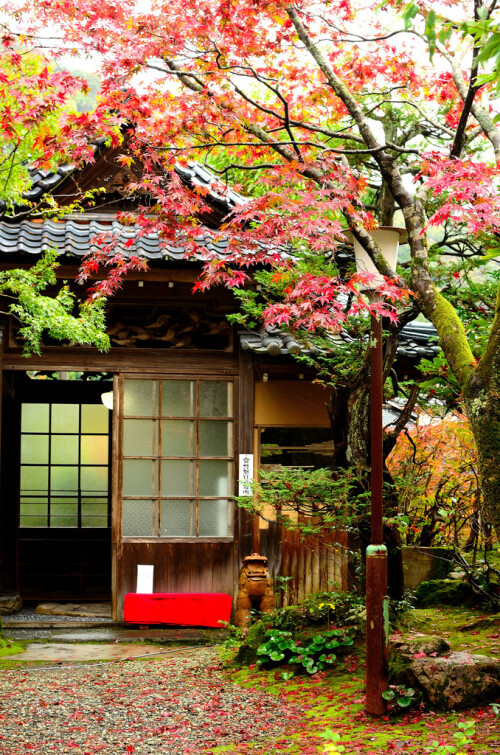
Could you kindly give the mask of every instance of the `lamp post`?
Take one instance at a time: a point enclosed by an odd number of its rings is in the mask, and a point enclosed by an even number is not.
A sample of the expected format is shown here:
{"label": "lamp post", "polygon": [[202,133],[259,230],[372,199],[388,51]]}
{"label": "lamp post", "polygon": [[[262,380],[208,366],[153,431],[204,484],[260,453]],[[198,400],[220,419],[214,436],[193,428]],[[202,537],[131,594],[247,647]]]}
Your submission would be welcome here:
{"label": "lamp post", "polygon": [[[382,320],[372,315],[370,339],[370,387],[371,397],[370,420],[371,442],[371,538],[366,553],[366,712],[372,715],[383,715],[387,710],[382,694],[388,688],[388,611],[387,584],[387,550],[383,542],[383,431],[382,416],[383,394],[382,335]],[[402,229],[391,227],[382,227],[370,233],[390,267],[395,270],[399,241],[406,241],[406,232]],[[359,242],[354,238],[354,250],[358,271],[372,273],[382,279],[375,266]],[[368,295],[374,297],[373,290],[367,290]],[[376,279],[372,286],[378,285]]]}

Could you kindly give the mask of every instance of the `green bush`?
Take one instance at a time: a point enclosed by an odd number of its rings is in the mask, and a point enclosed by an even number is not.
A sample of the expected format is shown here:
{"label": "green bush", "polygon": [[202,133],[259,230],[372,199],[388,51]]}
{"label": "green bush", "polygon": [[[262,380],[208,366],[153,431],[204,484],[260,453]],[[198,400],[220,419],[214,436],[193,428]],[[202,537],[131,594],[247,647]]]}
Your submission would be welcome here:
{"label": "green bush", "polygon": [[337,653],[353,644],[353,639],[340,629],[335,629],[316,634],[305,644],[293,639],[291,632],[273,629],[266,632],[266,642],[257,648],[257,664],[269,667],[286,664],[304,670],[311,675],[336,663],[337,657],[333,650]]}
{"label": "green bush", "polygon": [[480,602],[481,598],[473,592],[468,583],[455,580],[430,580],[421,583],[418,587],[415,594],[416,602],[417,607],[422,608],[445,605],[454,606],[471,606],[476,605]]}
{"label": "green bush", "polygon": [[265,617],[265,622],[270,628],[292,631],[302,628],[317,626],[338,626],[359,625],[360,617],[364,609],[364,599],[356,595],[338,592],[321,592],[308,596],[300,606],[290,606],[278,609]]}

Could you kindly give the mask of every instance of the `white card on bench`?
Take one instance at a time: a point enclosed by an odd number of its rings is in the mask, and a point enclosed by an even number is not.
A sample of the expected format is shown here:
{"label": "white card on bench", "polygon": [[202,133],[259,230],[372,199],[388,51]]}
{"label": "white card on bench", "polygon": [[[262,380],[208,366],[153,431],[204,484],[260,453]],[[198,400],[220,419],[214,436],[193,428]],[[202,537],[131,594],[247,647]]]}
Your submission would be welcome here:
{"label": "white card on bench", "polygon": [[153,593],[153,585],[154,565],[137,565],[137,587],[136,592],[139,594],[149,594]]}

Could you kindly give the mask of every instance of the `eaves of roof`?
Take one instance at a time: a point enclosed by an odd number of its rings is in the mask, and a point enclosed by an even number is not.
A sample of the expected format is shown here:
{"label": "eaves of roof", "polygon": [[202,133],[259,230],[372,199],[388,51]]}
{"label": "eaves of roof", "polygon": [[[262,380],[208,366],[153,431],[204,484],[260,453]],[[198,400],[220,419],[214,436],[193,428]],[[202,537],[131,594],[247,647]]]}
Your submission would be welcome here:
{"label": "eaves of roof", "polygon": [[[98,248],[94,236],[111,233],[116,240],[116,249],[125,255],[134,254],[151,259],[185,260],[185,250],[182,245],[174,246],[161,241],[157,234],[138,235],[134,227],[122,225],[111,216],[100,216],[94,219],[86,219],[85,215],[81,215],[59,221],[48,220],[40,221],[24,220],[15,224],[4,221],[0,221],[0,254],[22,254],[39,255],[46,250],[55,248],[60,255],[83,257]],[[200,236],[199,242],[209,254],[225,255],[228,241],[222,240],[214,242],[212,238]],[[205,253],[201,251],[193,257],[201,261],[204,257]],[[133,242],[130,246],[126,244]]]}
{"label": "eaves of roof", "polygon": [[[239,334],[241,348],[263,357],[275,357],[300,354],[307,355],[316,355],[320,353],[318,349],[313,346],[309,347],[303,346],[290,335],[277,329],[263,328],[257,331],[244,331]],[[416,321],[402,327],[399,345],[397,351],[397,357],[418,361],[423,358],[431,359],[438,354],[439,350],[437,331],[431,323],[420,322]],[[329,337],[333,351],[335,346],[351,340],[346,334],[342,332]]]}

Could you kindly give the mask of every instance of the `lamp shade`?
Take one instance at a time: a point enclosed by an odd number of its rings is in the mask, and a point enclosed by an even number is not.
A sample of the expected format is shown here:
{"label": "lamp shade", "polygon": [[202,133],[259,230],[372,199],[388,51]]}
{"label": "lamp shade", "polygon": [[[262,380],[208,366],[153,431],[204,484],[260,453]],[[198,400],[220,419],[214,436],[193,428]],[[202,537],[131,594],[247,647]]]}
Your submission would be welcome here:
{"label": "lamp shade", "polygon": [[[394,227],[380,227],[370,232],[370,234],[379,247],[384,258],[390,267],[395,271],[397,260],[399,242],[405,243],[407,239],[407,234],[405,229]],[[383,280],[383,276],[380,274],[366,251],[352,234],[348,235],[353,239],[354,251],[358,272],[364,272],[373,274],[377,277],[370,286],[374,288]]]}

